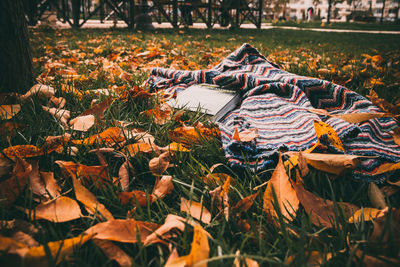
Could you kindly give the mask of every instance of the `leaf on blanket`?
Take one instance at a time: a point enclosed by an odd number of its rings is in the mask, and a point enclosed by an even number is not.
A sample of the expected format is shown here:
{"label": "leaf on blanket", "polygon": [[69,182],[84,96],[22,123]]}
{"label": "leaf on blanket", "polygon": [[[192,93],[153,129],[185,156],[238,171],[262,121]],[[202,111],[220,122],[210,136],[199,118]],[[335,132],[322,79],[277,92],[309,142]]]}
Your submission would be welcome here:
{"label": "leaf on blanket", "polygon": [[379,166],[375,172],[374,171],[373,175],[379,175],[384,173],[389,172],[395,171],[400,169],[400,162],[396,163],[385,163]]}
{"label": "leaf on blanket", "polygon": [[357,210],[348,220],[349,223],[352,223],[364,221],[370,221],[377,218],[385,216],[388,210],[388,208],[386,208],[381,210],[373,208],[364,208]]}
{"label": "leaf on blanket", "polygon": [[211,221],[211,213],[200,203],[190,200],[184,199],[186,198],[181,197],[181,201],[180,210],[189,214],[194,218],[203,222],[204,223],[209,224]]}
{"label": "leaf on blanket", "polygon": [[351,113],[349,114],[337,114],[333,115],[333,117],[337,117],[346,121],[350,123],[359,123],[372,119],[386,117],[392,117],[392,115],[388,113]]}
{"label": "leaf on blanket", "polygon": [[42,219],[57,223],[70,221],[73,220],[78,219],[82,216],[80,207],[76,201],[70,198],[63,196],[62,196],[50,201],[42,203],[37,206],[34,211],[24,210],[27,215],[31,214],[33,220],[37,220]]}
{"label": "leaf on blanket", "polygon": [[8,120],[10,119],[20,112],[21,108],[22,107],[18,104],[13,104],[15,105],[0,105],[0,120]]}
{"label": "leaf on blanket", "polygon": [[[336,154],[307,153],[301,153],[303,158],[305,159],[308,164],[315,168],[319,170],[337,175],[341,174],[341,173],[347,169],[354,169],[359,163],[359,159],[361,156],[352,155]],[[288,152],[284,154],[292,156],[298,156],[300,152]]]}
{"label": "leaf on blanket", "polygon": [[[208,236],[205,230],[201,226],[197,225],[194,228],[193,240],[190,253],[186,256],[182,256],[170,261],[165,267],[179,267],[192,266],[207,267],[207,261],[206,261],[209,257],[209,252],[210,250],[209,245]],[[198,263],[203,262],[200,264]]]}
{"label": "leaf on blanket", "polygon": [[292,221],[296,215],[296,213],[299,207],[299,200],[297,196],[295,191],[291,185],[290,181],[283,164],[281,156],[279,156],[279,161],[275,169],[264,193],[263,198],[263,208],[270,218],[275,223],[278,218],[278,214],[274,206],[275,204],[280,210],[280,212],[286,220]]}
{"label": "leaf on blanket", "polygon": [[232,139],[236,141],[245,142],[250,142],[252,141],[259,136],[258,131],[259,130],[255,128],[251,129],[246,129],[242,131],[239,133],[237,128],[235,128],[234,135],[233,133]]}
{"label": "leaf on blanket", "polygon": [[88,212],[92,213],[93,214],[97,212],[101,214],[106,220],[113,220],[114,218],[110,212],[108,211],[104,205],[100,203],[92,193],[82,185],[80,181],[78,181],[75,175],[72,175],[73,185],[77,201],[78,200],[79,201],[87,208]]}
{"label": "leaf on blanket", "polygon": [[322,136],[326,135],[333,146],[342,151],[345,152],[345,150],[341,141],[339,137],[333,128],[328,124],[321,121],[314,120],[314,127],[317,135],[320,140]]}
{"label": "leaf on blanket", "polygon": [[391,133],[392,136],[395,143],[400,146],[400,127],[398,127],[394,129]]}
{"label": "leaf on blanket", "polygon": [[96,239],[114,241],[126,243],[138,243],[138,236],[142,242],[151,234],[161,226],[157,224],[149,222],[142,221],[138,221],[130,219],[122,220],[124,219],[117,219],[104,222],[98,223],[85,231],[86,234],[94,235]]}

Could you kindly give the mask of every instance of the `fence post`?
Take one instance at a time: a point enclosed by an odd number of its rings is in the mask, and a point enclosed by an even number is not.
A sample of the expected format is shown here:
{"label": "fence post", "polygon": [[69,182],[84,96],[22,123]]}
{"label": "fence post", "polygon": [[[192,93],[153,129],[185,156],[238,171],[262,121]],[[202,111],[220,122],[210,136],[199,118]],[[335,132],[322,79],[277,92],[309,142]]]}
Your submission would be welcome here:
{"label": "fence post", "polygon": [[135,11],[134,13],[135,5],[135,1],[133,0],[129,0],[129,28],[133,29],[134,28],[135,20]]}
{"label": "fence post", "polygon": [[208,0],[208,10],[207,25],[208,28],[212,28],[212,0]]}
{"label": "fence post", "polygon": [[257,28],[260,29],[261,29],[262,21],[262,13],[263,7],[262,9],[263,1],[264,0],[259,0],[258,13],[258,19]]}
{"label": "fence post", "polygon": [[72,7],[73,23],[73,27],[75,28],[79,28],[80,10],[80,4],[81,4],[80,0],[73,0],[72,3]]}
{"label": "fence post", "polygon": [[178,9],[177,0],[173,0],[173,26],[174,28],[178,28]]}

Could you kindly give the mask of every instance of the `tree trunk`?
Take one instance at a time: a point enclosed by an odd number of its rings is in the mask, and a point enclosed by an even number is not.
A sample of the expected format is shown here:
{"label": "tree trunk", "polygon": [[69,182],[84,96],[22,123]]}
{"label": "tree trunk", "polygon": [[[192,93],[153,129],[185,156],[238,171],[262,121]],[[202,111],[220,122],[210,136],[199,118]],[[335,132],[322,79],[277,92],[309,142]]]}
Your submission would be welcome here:
{"label": "tree trunk", "polygon": [[328,9],[327,14],[328,12],[327,17],[327,24],[330,24],[331,11],[332,5],[332,0],[329,0],[328,3]]}
{"label": "tree trunk", "polygon": [[33,82],[32,65],[32,60],[30,50],[28,32],[25,19],[23,1],[21,0],[1,0],[0,3],[0,83],[0,92],[26,92],[31,87]]}
{"label": "tree trunk", "polygon": [[381,12],[380,23],[382,24],[383,23],[383,19],[385,7],[385,4],[386,0],[383,0],[383,3]]}

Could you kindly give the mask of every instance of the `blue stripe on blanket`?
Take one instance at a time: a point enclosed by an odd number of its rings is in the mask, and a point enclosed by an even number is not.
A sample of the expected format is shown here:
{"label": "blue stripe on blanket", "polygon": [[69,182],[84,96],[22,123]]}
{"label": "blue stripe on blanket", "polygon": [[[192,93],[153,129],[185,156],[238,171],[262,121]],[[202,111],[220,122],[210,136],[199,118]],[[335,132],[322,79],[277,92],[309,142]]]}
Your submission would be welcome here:
{"label": "blue stripe on blanket", "polygon": [[[385,162],[400,162],[400,148],[393,140],[392,136],[388,132],[397,127],[396,122],[390,118],[373,119],[359,124],[351,124],[338,118],[316,115],[308,109],[325,109],[331,114],[342,114],[368,112],[381,112],[381,110],[364,97],[342,86],[324,80],[296,75],[282,70],[275,64],[269,61],[249,44],[244,44],[211,70],[181,71],[158,68],[153,69],[148,80],[151,90],[164,90],[171,94],[184,89],[193,84],[206,83],[224,86],[241,91],[243,98],[241,106],[237,109],[232,111],[219,125],[221,132],[221,138],[227,158],[231,165],[258,170],[272,167],[276,162],[278,150],[283,148],[293,151],[300,151],[311,147],[319,140],[314,129],[314,120],[321,120],[329,124],[337,132],[343,143],[347,154],[374,156],[379,158],[363,160],[353,174],[356,179],[379,182],[387,179],[390,174],[380,175],[374,175],[374,171]],[[260,136],[248,143],[239,142],[232,139],[235,128],[239,130],[257,128]]]}

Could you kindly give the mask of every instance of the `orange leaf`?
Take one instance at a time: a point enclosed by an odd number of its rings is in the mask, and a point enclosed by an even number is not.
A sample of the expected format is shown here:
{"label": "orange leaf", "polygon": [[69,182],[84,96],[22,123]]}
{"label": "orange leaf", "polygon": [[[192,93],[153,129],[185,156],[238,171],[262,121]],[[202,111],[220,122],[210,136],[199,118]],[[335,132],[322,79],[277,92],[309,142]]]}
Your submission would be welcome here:
{"label": "orange leaf", "polygon": [[118,193],[118,197],[121,202],[122,205],[134,204],[133,205],[137,204],[142,207],[147,206],[147,199],[149,199],[149,203],[151,203],[153,200],[153,196],[151,195],[146,194],[144,191],[134,190],[135,191],[127,192],[122,192]]}
{"label": "orange leaf", "polygon": [[114,241],[126,243],[137,243],[138,241],[137,237],[139,236],[141,241],[145,240],[147,237],[160,227],[160,225],[154,223],[134,220],[130,219],[124,220],[120,219],[116,219],[105,222],[98,223],[85,231],[86,234],[95,235],[95,239]]}
{"label": "orange leaf", "polygon": [[119,170],[118,175],[119,181],[121,185],[123,191],[127,191],[129,188],[129,181],[130,183],[129,175],[131,168],[132,170],[132,166],[129,161],[130,160],[126,160],[121,166]]}
{"label": "orange leaf", "polygon": [[198,219],[204,223],[209,224],[211,221],[211,213],[200,203],[194,201],[188,200],[182,197],[181,196],[181,201],[180,210],[189,214],[194,218]]}
{"label": "orange leaf", "polygon": [[225,183],[226,180],[231,178],[228,174],[222,173],[212,173],[205,176],[200,178],[207,184],[211,186],[219,185]]}
{"label": "orange leaf", "polygon": [[274,191],[276,197],[277,203],[275,203],[280,209],[283,216],[290,221],[292,221],[299,207],[299,200],[294,189],[292,187],[287,174],[283,165],[281,156],[280,155],[278,164],[275,169],[264,193],[263,198],[263,207],[266,212],[274,219],[278,218],[276,211],[273,204],[275,202],[273,194]]}
{"label": "orange leaf", "polygon": [[54,162],[59,165],[65,176],[70,176],[74,175],[83,178],[87,182],[94,183],[97,187],[101,187],[102,183],[106,183],[111,181],[109,176],[108,169],[108,165],[94,166],[88,166],[77,163],[58,160]]}
{"label": "orange leaf", "polygon": [[85,140],[72,140],[72,143],[75,144],[92,145],[96,143],[100,144],[111,145],[124,141],[125,139],[123,132],[120,128],[116,127],[111,127],[98,134],[89,137],[84,139]]}
{"label": "orange leaf", "polygon": [[255,193],[242,199],[238,202],[237,203],[233,208],[233,210],[235,210],[239,212],[247,212],[253,204],[260,191],[259,191]]}
{"label": "orange leaf", "polygon": [[131,157],[133,157],[138,153],[140,152],[145,153],[152,153],[153,151],[157,153],[158,153],[158,147],[155,145],[154,144],[152,145],[148,143],[146,143],[138,142],[140,143],[130,144],[124,147],[125,154],[126,154]]}
{"label": "orange leaf", "polygon": [[14,104],[16,105],[0,105],[0,120],[6,120],[10,119],[20,112],[21,108],[19,104]]}
{"label": "orange leaf", "polygon": [[144,245],[147,245],[156,243],[162,241],[160,240],[169,236],[169,232],[173,229],[177,229],[181,231],[184,231],[185,227],[185,219],[179,216],[171,214],[168,214],[163,225],[156,229],[152,234],[148,235],[144,241]]}
{"label": "orange leaf", "polygon": [[156,182],[155,186],[152,193],[153,199],[157,199],[158,198],[162,199],[173,190],[174,187],[172,181],[172,176],[162,176],[161,179],[157,179]]}
{"label": "orange leaf", "polygon": [[172,110],[172,109],[169,105],[165,104],[161,105],[155,105],[157,106],[153,109],[152,109],[142,112],[144,114],[148,117],[153,119],[154,122],[159,125],[162,125],[171,120]]}
{"label": "orange leaf", "polygon": [[205,139],[213,137],[219,137],[220,135],[218,128],[208,128],[201,125],[197,125],[196,127],[191,127],[187,126],[179,127],[169,132],[168,135],[170,139],[176,142],[184,144],[184,145],[189,147],[193,145],[194,144],[200,144],[204,141],[202,140]]}
{"label": "orange leaf", "polygon": [[[42,203],[35,207],[35,211],[32,211],[32,220],[37,220],[42,219],[57,223],[60,222],[65,222],[77,219],[82,216],[80,207],[76,201],[70,198],[64,196],[60,196],[60,197],[50,201]],[[26,210],[25,212],[29,215],[30,212]]]}
{"label": "orange leaf", "polygon": [[321,121],[314,120],[314,125],[316,133],[319,139],[324,135],[326,135],[333,146],[340,150],[344,152],[345,150],[341,141],[339,137],[332,127],[328,124],[325,123]]}
{"label": "orange leaf", "polygon": [[17,145],[15,146],[14,146],[3,149],[2,153],[9,158],[16,158],[14,157],[22,158],[26,158],[35,157],[43,155],[43,151],[40,150],[40,149],[33,145]]}
{"label": "orange leaf", "polygon": [[387,206],[385,209],[381,210],[373,208],[363,208],[356,211],[348,220],[349,223],[361,222],[362,221],[371,221],[371,220],[385,216],[388,210]]}
{"label": "orange leaf", "polygon": [[157,176],[158,175],[162,175],[167,169],[169,167],[171,156],[169,152],[164,152],[158,157],[156,157],[150,160],[149,163],[149,168],[152,174]]}
{"label": "orange leaf", "polygon": [[94,239],[93,241],[102,251],[107,257],[109,260],[113,260],[117,262],[121,267],[129,267],[134,266],[133,263],[133,259],[120,248],[116,245],[110,241],[104,240]]}

